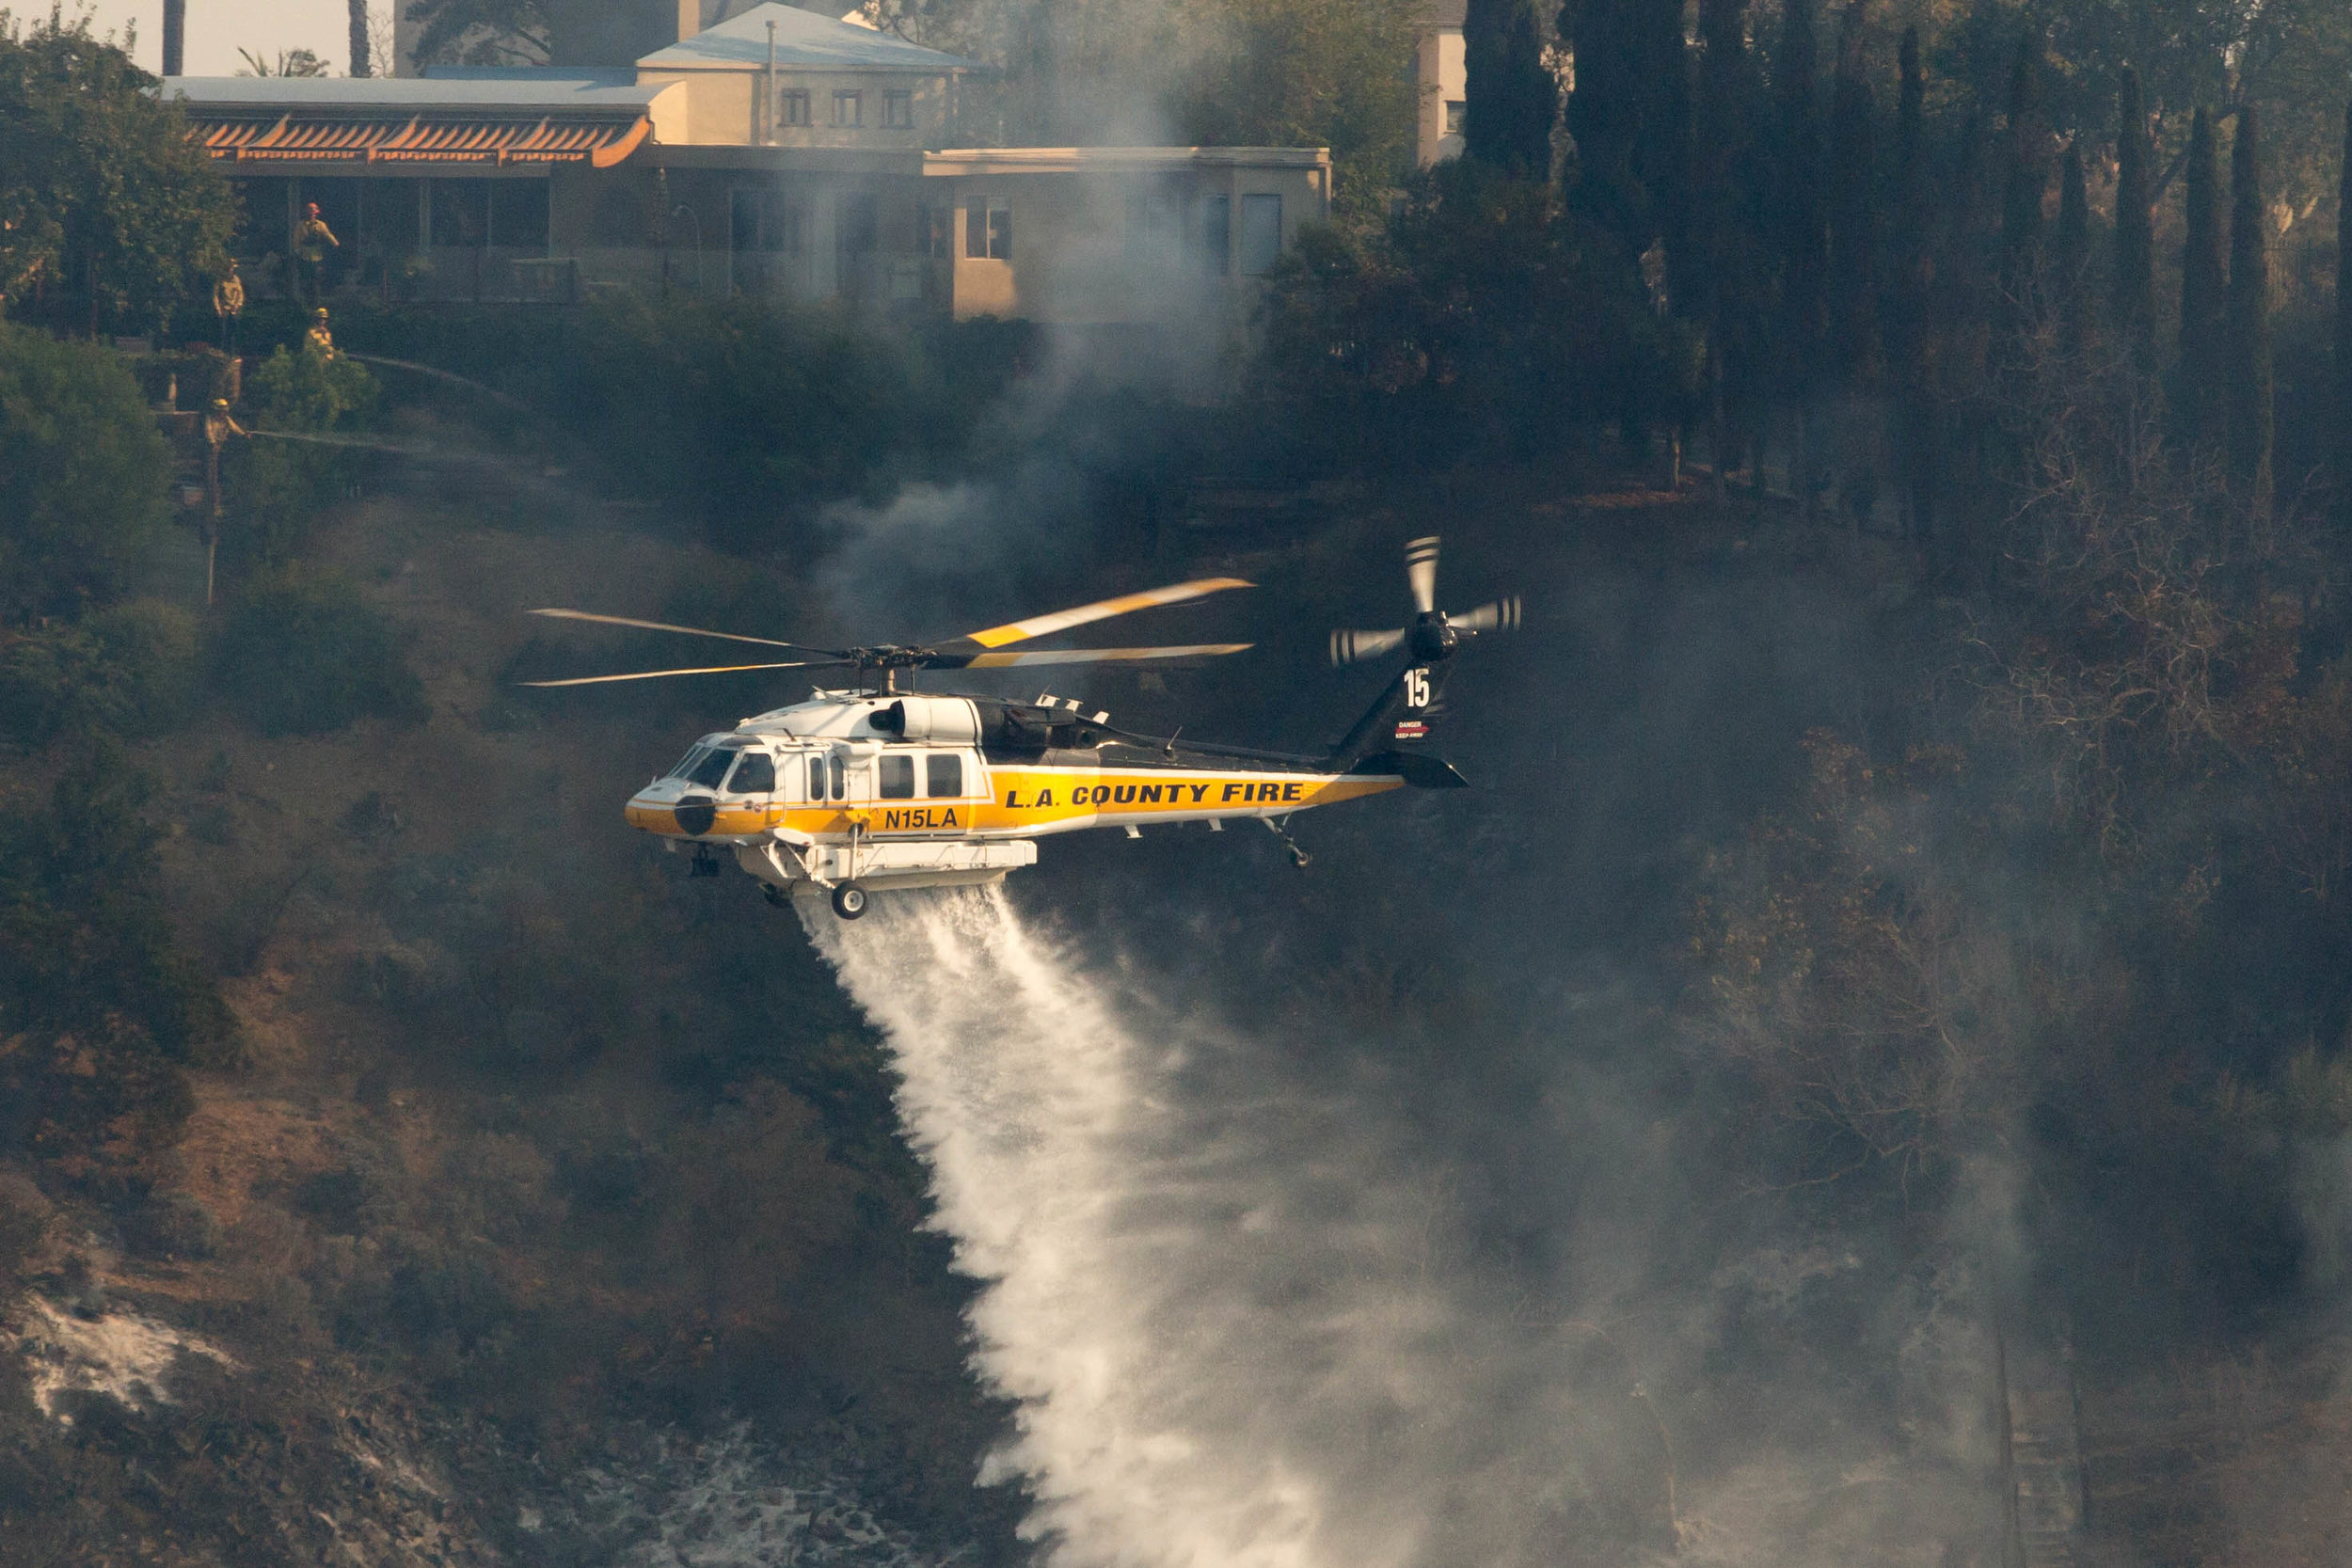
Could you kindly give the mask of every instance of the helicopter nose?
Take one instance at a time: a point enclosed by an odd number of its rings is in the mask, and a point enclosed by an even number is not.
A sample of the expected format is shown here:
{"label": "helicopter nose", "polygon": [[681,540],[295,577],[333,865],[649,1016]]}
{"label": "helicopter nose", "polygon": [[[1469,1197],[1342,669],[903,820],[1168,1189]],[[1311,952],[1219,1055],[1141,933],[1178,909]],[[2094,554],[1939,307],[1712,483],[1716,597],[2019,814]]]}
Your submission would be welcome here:
{"label": "helicopter nose", "polygon": [[715,808],[707,797],[693,797],[685,801],[675,802],[641,796],[629,800],[625,809],[625,817],[629,826],[657,836],[671,837],[694,834],[707,830],[715,817]]}

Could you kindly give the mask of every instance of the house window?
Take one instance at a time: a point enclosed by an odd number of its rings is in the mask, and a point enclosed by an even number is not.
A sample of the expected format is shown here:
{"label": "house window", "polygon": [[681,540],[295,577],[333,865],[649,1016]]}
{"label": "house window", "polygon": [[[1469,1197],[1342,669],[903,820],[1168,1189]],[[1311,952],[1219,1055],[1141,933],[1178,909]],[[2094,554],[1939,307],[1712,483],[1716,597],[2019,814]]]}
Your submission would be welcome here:
{"label": "house window", "polygon": [[757,251],[799,257],[803,251],[803,210],[799,203],[788,200],[773,189],[738,188],[732,192],[730,214],[732,248],[739,252]]}
{"label": "house window", "polygon": [[887,91],[883,94],[882,112],[883,128],[898,129],[911,129],[913,125],[912,91]]}
{"label": "house window", "polygon": [[488,242],[500,246],[544,250],[548,244],[549,223],[548,185],[542,180],[490,181]]}
{"label": "house window", "polygon": [[437,179],[430,182],[429,244],[440,247],[483,246],[489,243],[489,209],[487,182],[476,179]]}
{"label": "house window", "polygon": [[1232,221],[1231,198],[1222,195],[1206,198],[1202,202],[1200,238],[1201,261],[1205,271],[1215,276],[1224,276],[1231,271],[1231,232]]}
{"label": "house window", "polygon": [[792,127],[807,127],[810,123],[810,94],[804,90],[794,89],[782,92],[780,96],[780,125]]}
{"label": "house window", "polygon": [[869,193],[850,193],[839,197],[835,214],[837,248],[844,256],[860,256],[873,253],[878,247],[879,210],[876,197]]}
{"label": "house window", "polygon": [[1136,265],[1168,264],[1179,252],[1174,214],[1162,193],[1136,194],[1127,198],[1125,245],[1128,261]]}
{"label": "house window", "polygon": [[1261,276],[1271,270],[1281,250],[1281,197],[1270,194],[1252,194],[1242,197],[1239,266],[1243,275]]}
{"label": "house window", "polygon": [[916,233],[918,253],[932,259],[946,259],[950,256],[953,222],[953,208],[926,203],[918,208]]}
{"label": "house window", "polygon": [[969,258],[1010,259],[1012,227],[1009,201],[1002,198],[976,198],[967,205],[965,255]]}
{"label": "house window", "polygon": [[1466,101],[1447,101],[1444,105],[1444,135],[1457,135],[1462,134],[1466,110]]}
{"label": "house window", "polygon": [[762,248],[767,251],[791,257],[801,257],[804,248],[805,210],[803,204],[771,193],[762,212]]}
{"label": "house window", "polygon": [[862,125],[863,95],[858,89],[836,90],[833,96],[833,123],[835,127],[855,128]]}

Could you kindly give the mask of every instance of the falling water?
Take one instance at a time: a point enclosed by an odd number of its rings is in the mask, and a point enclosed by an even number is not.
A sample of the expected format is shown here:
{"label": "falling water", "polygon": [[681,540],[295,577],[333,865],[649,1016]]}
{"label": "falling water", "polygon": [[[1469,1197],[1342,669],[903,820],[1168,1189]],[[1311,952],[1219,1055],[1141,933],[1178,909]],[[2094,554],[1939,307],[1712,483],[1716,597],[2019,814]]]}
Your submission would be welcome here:
{"label": "falling water", "polygon": [[1422,1561],[1529,1561],[1573,1466],[1545,1456],[1543,1481],[1523,1471],[1532,1386],[1471,1325],[1440,1258],[1443,1182],[1428,1180],[1355,1096],[1296,1089],[1273,1061],[1208,1021],[1157,1006],[1035,934],[993,890],[892,895],[854,925],[812,913],[810,933],[846,988],[888,1037],[903,1077],[899,1112],[932,1173],[939,1227],[953,1238],[959,1268],[984,1283],[971,1315],[978,1371],[1017,1405],[1017,1433],[984,1465],[984,1477],[1024,1479],[1037,1499],[1026,1530],[1070,1568],[1368,1568]]}

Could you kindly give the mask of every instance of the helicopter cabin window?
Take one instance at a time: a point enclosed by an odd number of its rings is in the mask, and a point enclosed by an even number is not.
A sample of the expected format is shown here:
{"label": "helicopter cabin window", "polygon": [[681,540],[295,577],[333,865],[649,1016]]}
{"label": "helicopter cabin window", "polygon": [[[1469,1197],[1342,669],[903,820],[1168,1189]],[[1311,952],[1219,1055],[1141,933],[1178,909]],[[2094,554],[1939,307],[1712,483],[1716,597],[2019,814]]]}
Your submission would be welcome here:
{"label": "helicopter cabin window", "polygon": [[775,770],[771,757],[765,753],[748,752],[743,753],[727,783],[729,792],[739,795],[771,795],[776,785]]}
{"label": "helicopter cabin window", "polygon": [[961,757],[952,754],[934,754],[926,757],[927,793],[930,798],[960,798],[963,792],[961,779]]}
{"label": "helicopter cabin window", "polygon": [[737,754],[734,749],[718,749],[714,748],[686,772],[685,777],[689,783],[707,788],[717,788]]}
{"label": "helicopter cabin window", "polygon": [[879,760],[879,797],[885,800],[907,800],[914,797],[914,768],[913,756],[902,753],[882,755]]}
{"label": "helicopter cabin window", "polygon": [[831,758],[832,795],[834,800],[845,800],[847,796],[846,760],[838,752]]}
{"label": "helicopter cabin window", "polygon": [[811,754],[807,760],[807,781],[808,800],[813,802],[822,802],[826,798],[825,759],[820,755]]}
{"label": "helicopter cabin window", "polygon": [[697,742],[663,777],[668,778],[682,778],[687,776],[694,767],[707,752],[707,749]]}

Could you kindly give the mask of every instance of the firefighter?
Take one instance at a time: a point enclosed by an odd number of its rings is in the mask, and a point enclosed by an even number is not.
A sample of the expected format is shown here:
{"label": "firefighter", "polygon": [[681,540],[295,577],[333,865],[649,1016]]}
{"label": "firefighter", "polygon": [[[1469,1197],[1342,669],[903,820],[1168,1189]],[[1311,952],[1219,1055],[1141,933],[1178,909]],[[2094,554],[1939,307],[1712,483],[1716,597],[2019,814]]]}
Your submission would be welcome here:
{"label": "firefighter", "polygon": [[233,420],[228,397],[215,396],[206,407],[201,424],[206,447],[207,512],[201,534],[207,554],[206,603],[209,607],[215,599],[215,566],[222,510],[220,481],[221,451],[231,435],[242,437],[250,436]]}
{"label": "firefighter", "polygon": [[239,353],[241,317],[246,302],[245,287],[237,270],[237,261],[231,258],[227,274],[216,281],[213,293],[213,306],[219,320],[222,351],[233,359]]}
{"label": "firefighter", "polygon": [[324,262],[328,249],[340,249],[340,242],[323,218],[318,203],[306,203],[306,216],[296,227],[294,234],[294,251],[298,261],[309,277],[314,303],[322,297]]}

